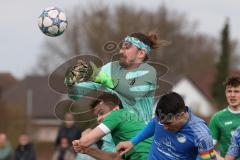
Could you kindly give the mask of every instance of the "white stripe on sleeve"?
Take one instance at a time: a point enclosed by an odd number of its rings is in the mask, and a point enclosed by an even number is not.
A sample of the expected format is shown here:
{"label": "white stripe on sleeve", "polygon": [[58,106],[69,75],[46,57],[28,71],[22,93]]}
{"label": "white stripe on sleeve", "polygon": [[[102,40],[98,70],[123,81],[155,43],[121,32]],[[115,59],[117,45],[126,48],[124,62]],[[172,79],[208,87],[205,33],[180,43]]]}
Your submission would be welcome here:
{"label": "white stripe on sleeve", "polygon": [[100,128],[105,134],[107,134],[111,132],[111,131],[107,126],[102,123],[96,127]]}

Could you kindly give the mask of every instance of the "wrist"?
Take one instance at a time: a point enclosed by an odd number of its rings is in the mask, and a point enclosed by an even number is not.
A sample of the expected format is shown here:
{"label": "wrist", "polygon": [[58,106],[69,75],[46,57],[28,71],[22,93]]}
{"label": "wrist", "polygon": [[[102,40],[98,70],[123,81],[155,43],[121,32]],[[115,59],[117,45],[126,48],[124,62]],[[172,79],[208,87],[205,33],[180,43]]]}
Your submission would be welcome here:
{"label": "wrist", "polygon": [[129,141],[133,146],[137,144],[138,142],[136,138],[133,138]]}
{"label": "wrist", "polygon": [[88,147],[87,149],[86,147],[85,154],[91,155],[94,155],[96,153],[97,149],[98,148],[92,147]]}
{"label": "wrist", "polygon": [[102,84],[103,85],[108,88],[111,88],[112,89],[116,87],[117,83],[117,81],[113,80],[112,77],[107,74],[103,72],[99,72],[99,73],[94,79],[95,82],[98,83]]}
{"label": "wrist", "polygon": [[84,154],[90,154],[91,152],[89,147],[87,147],[86,149],[85,147]]}

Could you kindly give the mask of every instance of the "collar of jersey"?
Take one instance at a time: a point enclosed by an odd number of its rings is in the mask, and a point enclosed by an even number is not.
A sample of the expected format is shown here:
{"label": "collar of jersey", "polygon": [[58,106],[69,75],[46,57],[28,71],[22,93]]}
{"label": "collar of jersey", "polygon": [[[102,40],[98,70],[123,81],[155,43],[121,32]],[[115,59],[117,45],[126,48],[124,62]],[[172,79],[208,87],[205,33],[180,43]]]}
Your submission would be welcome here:
{"label": "collar of jersey", "polygon": [[228,106],[229,113],[230,112],[234,114],[239,114],[240,113],[240,109],[239,111],[235,111],[233,110]]}

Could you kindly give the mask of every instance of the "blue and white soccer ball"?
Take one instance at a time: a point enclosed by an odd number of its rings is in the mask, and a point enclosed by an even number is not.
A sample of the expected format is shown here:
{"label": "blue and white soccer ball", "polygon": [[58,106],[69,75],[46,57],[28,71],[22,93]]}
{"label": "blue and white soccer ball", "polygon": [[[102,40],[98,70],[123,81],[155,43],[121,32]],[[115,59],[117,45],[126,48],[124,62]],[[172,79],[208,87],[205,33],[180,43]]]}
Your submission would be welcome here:
{"label": "blue and white soccer ball", "polygon": [[61,35],[66,29],[68,24],[66,16],[64,12],[58,8],[56,7],[52,7],[44,9],[42,13],[39,17],[38,21],[38,25],[42,32],[47,35],[53,37],[55,37]]}

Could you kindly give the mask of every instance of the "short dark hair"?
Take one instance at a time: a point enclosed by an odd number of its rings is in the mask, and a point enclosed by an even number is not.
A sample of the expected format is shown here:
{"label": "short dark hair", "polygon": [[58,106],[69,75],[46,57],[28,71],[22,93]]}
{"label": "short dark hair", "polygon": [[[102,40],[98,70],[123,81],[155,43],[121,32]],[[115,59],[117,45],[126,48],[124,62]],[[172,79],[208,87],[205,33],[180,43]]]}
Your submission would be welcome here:
{"label": "short dark hair", "polygon": [[93,109],[101,102],[102,102],[108,106],[109,106],[111,110],[112,109],[116,106],[120,106],[118,107],[123,108],[122,105],[121,101],[118,97],[117,95],[109,93],[105,93],[103,94],[98,97],[97,96],[97,100],[94,100],[91,104],[91,108]]}
{"label": "short dark hair", "polygon": [[186,107],[183,98],[178,94],[174,92],[171,92],[166,94],[161,97],[157,104],[156,111],[155,113],[157,117],[158,117],[160,113],[166,115],[170,114],[175,115],[182,112],[186,110]]}
{"label": "short dark hair", "polygon": [[228,78],[224,84],[225,90],[227,86],[237,87],[240,86],[240,77],[238,76],[233,76],[229,78]]}

